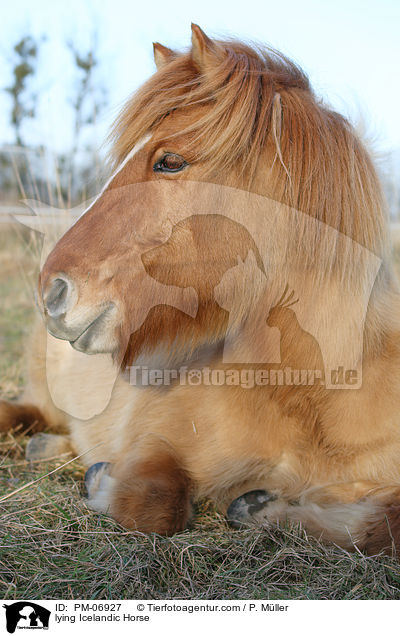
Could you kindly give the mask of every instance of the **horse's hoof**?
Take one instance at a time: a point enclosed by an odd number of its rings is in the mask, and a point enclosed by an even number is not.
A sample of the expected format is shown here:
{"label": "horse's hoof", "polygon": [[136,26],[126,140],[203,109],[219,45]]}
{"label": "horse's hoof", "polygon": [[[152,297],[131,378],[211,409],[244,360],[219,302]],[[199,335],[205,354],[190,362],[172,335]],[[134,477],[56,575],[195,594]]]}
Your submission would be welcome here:
{"label": "horse's hoof", "polygon": [[68,438],[61,435],[38,433],[33,436],[28,442],[26,447],[25,456],[28,461],[44,460],[56,457],[66,453],[71,452],[71,447]]}
{"label": "horse's hoof", "polygon": [[276,496],[267,491],[261,490],[254,490],[256,491],[251,491],[235,499],[229,506],[227,512],[227,519],[230,526],[236,529],[239,529],[259,522],[255,517],[259,518],[263,509],[268,507],[268,504],[276,499]]}
{"label": "horse's hoof", "polygon": [[111,463],[107,462],[97,462],[89,467],[85,474],[84,478],[84,482],[86,489],[88,498],[92,497],[98,489],[101,479],[103,475],[109,475],[111,468]]}
{"label": "horse's hoof", "polygon": [[115,481],[110,475],[112,464],[108,462],[98,462],[90,467],[86,472],[84,479],[87,495],[86,504],[89,508],[98,512],[106,513],[109,510],[111,502],[111,491]]}

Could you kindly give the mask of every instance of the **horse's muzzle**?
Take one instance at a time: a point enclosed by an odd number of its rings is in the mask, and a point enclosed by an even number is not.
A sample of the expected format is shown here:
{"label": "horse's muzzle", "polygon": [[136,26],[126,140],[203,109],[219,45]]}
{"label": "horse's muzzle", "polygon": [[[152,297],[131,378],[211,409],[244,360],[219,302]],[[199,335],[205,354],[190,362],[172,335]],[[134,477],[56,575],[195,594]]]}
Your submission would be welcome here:
{"label": "horse's muzzle", "polygon": [[50,334],[57,338],[68,341],[76,350],[86,353],[112,352],[115,347],[112,333],[115,320],[116,308],[114,303],[106,301],[94,306],[90,304],[85,306],[77,299],[79,295],[75,284],[66,274],[59,274],[42,289],[41,299],[42,306],[47,328]]}

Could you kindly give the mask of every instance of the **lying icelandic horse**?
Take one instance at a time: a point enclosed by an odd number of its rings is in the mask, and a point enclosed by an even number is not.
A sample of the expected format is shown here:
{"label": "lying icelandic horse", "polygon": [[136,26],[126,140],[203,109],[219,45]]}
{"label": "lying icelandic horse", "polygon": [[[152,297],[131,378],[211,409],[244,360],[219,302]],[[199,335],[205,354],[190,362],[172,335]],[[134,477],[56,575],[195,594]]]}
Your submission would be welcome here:
{"label": "lying icelandic horse", "polygon": [[[77,454],[92,450],[81,459],[91,466],[86,476],[92,508],[108,513],[126,527],[169,535],[184,529],[190,521],[193,501],[201,497],[212,498],[233,523],[300,521],[310,533],[350,549],[355,545],[371,554],[391,549],[400,543],[400,299],[391,265],[384,203],[370,156],[347,121],[317,101],[302,70],[279,54],[234,41],[213,41],[193,24],[191,52],[182,55],[155,43],[156,73],[127,104],[114,127],[115,172],[101,194],[52,250],[40,274],[39,302],[60,363],[70,347],[87,354],[110,354],[121,369],[106,409],[84,422],[65,414],[52,404],[46,383],[43,329],[36,334],[31,354],[31,375],[24,403],[0,405],[1,431],[19,422],[36,425],[36,430],[68,428],[68,440]],[[263,311],[258,327],[273,330],[272,309],[278,304],[286,285],[295,290],[299,304],[279,314],[279,330],[291,345],[290,360],[301,369],[317,369],[322,351],[351,349],[360,327],[355,317],[366,314],[362,327],[362,384],[354,389],[329,389],[321,383],[308,386],[274,385],[236,386],[172,382],[167,386],[131,386],[123,370],[132,365],[221,369],[225,337],[234,342],[246,320],[249,296]],[[176,202],[191,184],[237,192],[241,202],[235,219],[217,214],[177,214],[186,204]],[[320,299],[321,317],[335,313],[324,346],[302,347],[301,338],[289,337],[292,323],[301,334],[298,320],[284,321],[302,305],[305,317],[311,295]],[[264,253],[254,232],[246,230],[251,201],[264,198],[279,206],[264,238]],[[187,311],[179,303],[153,302],[146,276],[164,286],[195,291],[196,309]],[[225,272],[253,259],[262,275],[236,282],[234,288],[220,291]],[[380,262],[370,287],[367,283],[368,258],[359,257],[360,247]],[[165,233],[157,222],[157,209],[166,211],[162,221],[173,219]],[[340,243],[323,234],[323,226],[345,238]],[[237,320],[231,321],[226,307],[241,307]],[[215,287],[224,303],[216,302]],[[260,234],[265,225],[257,216]]]}

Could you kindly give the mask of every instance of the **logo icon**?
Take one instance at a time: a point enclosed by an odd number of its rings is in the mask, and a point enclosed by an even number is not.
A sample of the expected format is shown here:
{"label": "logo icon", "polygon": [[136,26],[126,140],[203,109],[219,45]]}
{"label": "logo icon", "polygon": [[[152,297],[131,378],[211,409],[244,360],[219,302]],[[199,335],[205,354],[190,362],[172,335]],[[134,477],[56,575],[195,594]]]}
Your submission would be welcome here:
{"label": "logo icon", "polygon": [[8,633],[13,634],[16,629],[48,629],[49,620],[51,612],[47,609],[35,603],[28,601],[20,601],[8,605],[4,604],[3,606],[6,612],[6,626]]}

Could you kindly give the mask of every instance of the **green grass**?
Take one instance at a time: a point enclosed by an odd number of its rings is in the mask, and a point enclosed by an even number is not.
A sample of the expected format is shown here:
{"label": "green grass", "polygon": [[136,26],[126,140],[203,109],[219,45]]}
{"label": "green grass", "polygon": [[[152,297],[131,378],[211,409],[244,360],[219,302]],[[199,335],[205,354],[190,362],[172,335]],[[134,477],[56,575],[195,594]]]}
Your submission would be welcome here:
{"label": "green grass", "polygon": [[[235,531],[230,529],[208,501],[198,507],[195,526],[192,530],[167,538],[127,531],[111,519],[87,510],[83,500],[83,468],[77,461],[46,477],[48,472],[69,459],[65,457],[54,463],[27,463],[23,457],[27,438],[16,431],[0,437],[0,498],[44,475],[44,479],[24,489],[0,503],[0,597],[7,599],[37,598],[42,599],[73,598],[108,599],[116,598],[209,599],[400,599],[400,564],[391,557],[367,557],[359,553],[350,554],[333,546],[325,546],[307,537],[301,528],[296,527]],[[21,390],[23,381],[23,346],[33,314],[32,287],[38,259],[34,258],[35,244],[27,233],[20,234],[0,226],[0,284],[1,304],[0,327],[0,397],[16,398]]]}

